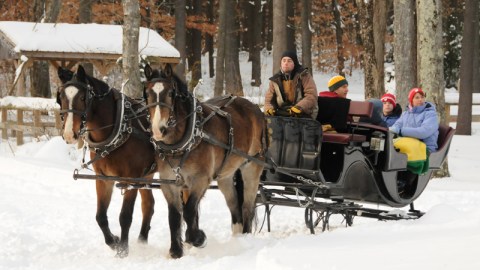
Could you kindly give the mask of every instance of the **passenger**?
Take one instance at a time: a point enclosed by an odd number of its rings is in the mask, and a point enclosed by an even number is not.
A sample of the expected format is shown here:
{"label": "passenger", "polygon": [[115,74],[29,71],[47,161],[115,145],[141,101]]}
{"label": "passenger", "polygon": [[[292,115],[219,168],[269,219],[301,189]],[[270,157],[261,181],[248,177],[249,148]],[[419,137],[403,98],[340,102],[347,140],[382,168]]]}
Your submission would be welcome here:
{"label": "passenger", "polygon": [[323,91],[318,94],[319,98],[318,97],[319,106],[321,106],[317,120],[321,123],[323,132],[347,132],[347,122],[353,121],[352,117],[348,115],[348,110],[350,105],[350,101],[347,97],[348,91],[348,83],[344,76],[337,75],[332,77],[328,82],[328,91]]}
{"label": "passenger", "polygon": [[390,93],[386,93],[380,98],[383,103],[382,115],[381,117],[383,121],[387,127],[391,127],[400,117],[402,113],[402,109],[400,105],[396,103],[396,97],[395,95]]}
{"label": "passenger", "polygon": [[425,143],[429,153],[437,151],[438,147],[437,143],[439,123],[435,107],[432,103],[425,101],[425,94],[421,88],[412,88],[408,95],[409,105],[399,118],[389,129],[401,136],[407,137],[411,137],[419,139]]}
{"label": "passenger", "polygon": [[317,89],[312,76],[307,68],[301,66],[295,53],[296,52],[286,51],[282,54],[280,65],[280,71],[270,78],[269,87],[265,95],[264,110],[266,115],[306,117],[316,119],[318,111],[317,94]]}
{"label": "passenger", "polygon": [[333,76],[328,82],[328,91],[324,91],[319,93],[318,96],[323,97],[334,97],[347,98],[348,90],[348,83],[344,76],[336,75],[338,76]]}

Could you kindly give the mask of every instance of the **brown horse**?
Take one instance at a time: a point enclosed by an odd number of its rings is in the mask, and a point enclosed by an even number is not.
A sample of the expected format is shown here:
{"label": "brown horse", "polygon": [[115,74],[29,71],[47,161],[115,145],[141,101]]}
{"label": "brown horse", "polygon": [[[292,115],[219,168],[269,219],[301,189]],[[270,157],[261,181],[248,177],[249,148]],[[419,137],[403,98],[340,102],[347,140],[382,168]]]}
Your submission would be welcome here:
{"label": "brown horse", "polygon": [[[202,103],[197,101],[187,89],[186,84],[175,76],[169,64],[162,70],[153,70],[147,65],[144,70],[147,80],[144,94],[149,108],[153,139],[156,145],[157,157],[157,167],[161,177],[167,179],[177,179],[177,185],[163,185],[162,191],[168,203],[171,238],[170,254],[174,259],[183,256],[183,248],[181,232],[181,218],[183,209],[183,217],[187,225],[185,241],[197,247],[203,246],[206,241],[206,235],[199,227],[198,207],[201,200],[213,179],[217,181],[219,188],[224,195],[231,214],[233,233],[251,233],[253,220],[255,213],[255,199],[257,194],[260,176],[263,170],[264,136],[264,117],[258,106],[243,98],[230,96],[214,98]],[[233,177],[241,172],[243,188],[236,186]],[[182,201],[182,190],[187,190],[189,195]]]}
{"label": "brown horse", "polygon": [[[107,176],[134,177],[145,177],[149,178],[153,177],[152,169],[155,165],[153,145],[150,141],[149,132],[144,128],[149,126],[146,114],[137,117],[136,110],[145,106],[125,96],[101,81],[85,74],[83,67],[79,66],[76,74],[59,67],[58,75],[63,84],[57,95],[57,101],[60,105],[63,122],[63,137],[66,142],[72,144],[82,136],[90,150],[90,158],[96,175]],[[107,211],[110,203],[115,182],[96,179],[97,206],[96,220],[103,233],[106,244],[116,251],[118,257],[128,256],[128,236],[137,195],[137,189],[126,190],[123,196],[123,203],[119,219],[121,227],[121,239],[111,233],[107,216]],[[143,218],[139,237],[139,241],[146,243],[154,210],[154,198],[151,190],[140,189]]]}

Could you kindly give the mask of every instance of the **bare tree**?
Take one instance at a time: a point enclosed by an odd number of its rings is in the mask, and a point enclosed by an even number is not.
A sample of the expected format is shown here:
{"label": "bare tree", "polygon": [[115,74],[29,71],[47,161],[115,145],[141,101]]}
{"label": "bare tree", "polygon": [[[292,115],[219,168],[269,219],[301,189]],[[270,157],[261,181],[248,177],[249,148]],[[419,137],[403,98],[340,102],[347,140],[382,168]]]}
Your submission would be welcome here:
{"label": "bare tree", "polygon": [[273,60],[273,68],[272,72],[273,74],[277,72],[279,68],[279,63],[281,55],[287,48],[286,23],[287,25],[286,10],[286,0],[277,0],[273,6],[273,56],[272,54]]}
{"label": "bare tree", "polygon": [[333,24],[335,28],[335,32],[337,53],[337,65],[336,69],[337,73],[343,76],[345,76],[344,70],[345,64],[345,59],[343,54],[344,50],[343,39],[343,31],[342,24],[343,24],[337,0],[332,0],[332,7],[333,15],[334,19],[332,23]]}
{"label": "bare tree", "polygon": [[[202,35],[199,29],[195,28],[188,28],[187,31],[187,53],[188,69],[191,73],[191,79],[189,83],[189,88],[192,89],[196,86],[202,75],[201,68],[201,57],[202,39]],[[189,0],[190,4],[186,14],[189,16],[193,16],[198,24],[200,24],[199,18],[202,13],[202,6],[200,0]]]}
{"label": "bare tree", "polygon": [[175,45],[176,49],[180,52],[180,63],[176,67],[176,74],[181,78],[185,79],[185,73],[186,53],[186,49],[185,51],[186,45],[186,0],[176,0],[175,3]]}
{"label": "bare tree", "polygon": [[[417,0],[417,24],[418,28],[417,33],[417,70],[419,86],[428,92],[427,99],[436,105],[437,114],[439,115],[440,122],[445,123],[445,99],[444,92],[445,88],[443,68],[442,26],[442,17],[438,15],[442,13],[442,0],[437,0],[425,1]],[[448,164],[446,161],[441,169],[433,174],[437,177],[444,177],[449,175]]]}
{"label": "bare tree", "polygon": [[225,67],[225,39],[226,35],[225,32],[226,30],[227,4],[226,2],[230,0],[219,0],[219,19],[217,35],[217,50],[216,69],[216,73],[214,91],[214,96],[219,96],[223,94],[224,89]]}
{"label": "bare tree", "polygon": [[[210,33],[206,33],[205,40],[205,51],[208,52],[209,73],[209,77],[212,78],[215,76],[214,55],[214,34]],[[207,4],[206,15],[209,23],[213,25],[215,22],[215,14],[214,10],[215,6],[215,1],[213,0],[209,0]]]}
{"label": "bare tree", "polygon": [[394,0],[394,39],[395,37],[394,46],[395,76],[397,103],[404,105],[408,103],[408,91],[417,85],[416,68],[416,42],[415,11],[415,0]]}
{"label": "bare tree", "polygon": [[386,30],[387,24],[387,9],[390,0],[374,0],[373,21],[374,53],[375,58],[374,75],[374,80],[375,80],[373,92],[373,96],[378,98],[382,96],[385,92],[384,71],[385,39]]}
{"label": "bare tree", "polygon": [[[80,24],[81,23],[91,23],[92,21],[92,8],[93,0],[80,0],[79,5],[79,12],[78,16]],[[86,73],[91,76],[93,76],[93,64],[88,62],[86,62],[82,63]]]}
{"label": "bare tree", "polygon": [[[225,54],[225,80],[226,86],[225,91],[234,95],[243,96],[243,89],[241,77],[240,73],[239,60],[239,51],[238,18],[236,12],[226,17],[226,21]],[[235,0],[227,0],[227,4],[226,9],[232,11],[236,11],[237,9],[235,6]]]}
{"label": "bare tree", "polygon": [[250,58],[252,62],[252,78],[251,85],[257,87],[261,85],[261,57],[262,41],[261,34],[262,26],[261,28],[262,22],[261,11],[262,7],[261,0],[254,0],[254,8],[253,25],[255,25],[252,30],[252,41],[253,45],[250,52]]}
{"label": "bare tree", "polygon": [[358,6],[359,12],[359,19],[360,29],[362,40],[364,47],[364,51],[362,55],[362,61],[364,72],[365,99],[376,97],[378,97],[375,91],[375,76],[376,66],[375,51],[373,31],[373,9],[374,1],[355,0]]}
{"label": "bare tree", "polygon": [[475,68],[474,70],[475,62],[479,61],[474,56],[474,51],[479,48],[475,48],[475,40],[478,35],[478,0],[466,0],[465,4],[464,25],[461,53],[460,72],[460,82],[461,80],[460,88],[459,103],[457,123],[456,129],[457,134],[464,135],[471,135],[472,115],[472,96],[474,85],[474,76]]}
{"label": "bare tree", "polygon": [[311,47],[312,43],[311,20],[311,0],[302,0],[302,7],[301,11],[302,27],[302,65],[311,69],[312,67],[312,56]]}
{"label": "bare tree", "polygon": [[140,16],[140,8],[138,0],[122,0],[123,9],[124,15],[122,47],[123,47],[122,61],[123,91],[125,95],[135,98],[141,97],[142,93],[142,85],[140,79],[138,47],[139,38]]}

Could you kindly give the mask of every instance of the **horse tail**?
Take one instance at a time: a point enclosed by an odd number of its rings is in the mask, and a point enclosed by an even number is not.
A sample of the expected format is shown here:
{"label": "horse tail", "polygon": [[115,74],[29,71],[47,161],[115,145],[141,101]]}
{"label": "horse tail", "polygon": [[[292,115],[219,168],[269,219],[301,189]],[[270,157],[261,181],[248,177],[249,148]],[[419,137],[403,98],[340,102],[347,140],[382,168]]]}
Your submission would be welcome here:
{"label": "horse tail", "polygon": [[239,170],[241,169],[237,169],[235,173],[233,178],[234,182],[235,189],[237,193],[237,198],[239,207],[242,208],[244,199],[244,183],[241,171]]}

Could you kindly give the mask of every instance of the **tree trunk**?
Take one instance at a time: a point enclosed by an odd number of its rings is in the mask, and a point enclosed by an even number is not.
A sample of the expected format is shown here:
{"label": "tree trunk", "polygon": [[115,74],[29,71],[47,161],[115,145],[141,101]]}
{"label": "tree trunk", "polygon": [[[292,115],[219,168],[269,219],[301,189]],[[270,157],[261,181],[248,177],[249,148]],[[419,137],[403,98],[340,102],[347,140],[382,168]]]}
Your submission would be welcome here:
{"label": "tree trunk", "polygon": [[[205,49],[208,53],[209,73],[209,77],[212,78],[215,76],[214,57],[214,35],[209,33],[207,33],[205,39]],[[211,1],[208,1],[206,15],[209,23],[213,25],[215,22],[215,15],[214,11],[215,3],[213,0],[209,0]]]}
{"label": "tree trunk", "polygon": [[285,20],[286,26],[286,44],[287,50],[292,51],[296,53],[297,51],[295,35],[295,16],[295,9],[296,1],[286,1],[286,22]]}
{"label": "tree trunk", "polygon": [[359,11],[359,22],[361,30],[361,35],[364,47],[364,51],[362,55],[362,62],[364,70],[364,83],[365,99],[374,98],[378,98],[375,91],[375,74],[374,74],[376,65],[375,52],[373,32],[373,1],[367,2],[363,0],[357,0],[357,3]]}
{"label": "tree trunk", "polygon": [[138,45],[139,38],[140,16],[140,9],[138,0],[122,0],[124,17],[122,47],[123,52],[122,55],[122,59],[123,93],[133,98],[140,98],[142,95],[142,85],[140,79]]}
{"label": "tree trunk", "polygon": [[266,48],[268,51],[272,51],[273,49],[273,0],[272,1],[268,1],[264,2],[263,12],[264,16],[265,23],[263,24],[265,25],[264,32],[264,43],[266,44]]}
{"label": "tree trunk", "polygon": [[460,88],[458,112],[456,131],[457,134],[462,135],[471,135],[472,117],[472,96],[474,85],[473,86],[474,76],[474,62],[479,61],[474,57],[475,45],[475,40],[478,35],[478,0],[466,0],[465,7],[463,37],[461,51],[460,76],[461,85]]}
{"label": "tree trunk", "polygon": [[180,78],[185,79],[185,73],[186,53],[186,49],[185,51],[186,45],[186,0],[176,0],[175,3],[175,45],[176,49],[180,52],[180,60],[179,64],[175,68],[176,73]]}
{"label": "tree trunk", "polygon": [[[78,16],[80,24],[81,23],[91,23],[92,21],[92,0],[80,0],[79,5],[79,12]],[[83,62],[82,65],[84,67],[85,71],[88,75],[93,76],[94,72],[93,68],[93,64],[89,62]]]}
{"label": "tree trunk", "polygon": [[337,0],[332,0],[332,6],[334,21],[333,19],[333,24],[335,27],[336,46],[337,50],[337,63],[336,72],[341,75],[345,76],[344,70],[345,64],[344,52],[343,37],[343,31],[342,24],[343,24],[342,20],[338,6]]}
{"label": "tree trunk", "polygon": [[[34,61],[32,67],[30,71],[30,80],[31,78],[30,92],[32,97],[43,97],[50,98],[51,96],[49,70],[49,66],[48,62],[44,61]],[[44,17],[44,14],[50,14],[50,11],[45,10],[46,6],[46,0],[34,0],[32,4],[33,4],[33,21],[40,22],[41,20],[48,21],[49,18]],[[51,4],[49,7],[52,8]]]}
{"label": "tree trunk", "polygon": [[252,62],[252,78],[251,85],[258,87],[261,85],[261,51],[262,45],[261,32],[262,26],[261,28],[262,23],[261,10],[262,6],[261,5],[261,0],[254,0],[253,26],[254,24],[253,30],[253,38],[252,36],[253,45],[250,54],[250,58]]}
{"label": "tree trunk", "polygon": [[[417,0],[417,24],[418,28],[417,33],[417,69],[419,86],[423,88],[427,93],[427,100],[433,102],[436,106],[437,113],[441,123],[445,123],[445,98],[444,93],[445,87],[443,69],[443,59],[442,34],[442,18],[437,14],[442,14],[441,0],[431,0],[427,1],[421,0]],[[448,165],[446,161],[441,170],[435,172],[434,177],[444,177],[449,176]]]}
{"label": "tree trunk", "polygon": [[[233,13],[226,17],[226,27],[225,48],[225,76],[226,92],[238,96],[243,96],[243,90],[240,72],[239,63],[239,46],[238,38],[239,40],[238,29],[238,17],[236,13]],[[235,6],[235,0],[227,0],[227,10],[234,11],[238,9]]]}
{"label": "tree trunk", "polygon": [[311,0],[302,0],[302,8],[301,12],[302,26],[302,65],[311,69],[312,69],[312,50],[311,52],[312,41],[311,20]]}
{"label": "tree trunk", "polygon": [[374,71],[374,79],[375,81],[372,96],[377,98],[382,96],[385,92],[384,71],[385,39],[386,30],[387,24],[387,12],[388,0],[374,0],[373,23],[374,51],[376,65],[373,67]]}
{"label": "tree trunk", "polygon": [[394,12],[395,16],[394,23],[394,36],[395,40],[394,45],[395,74],[396,92],[397,101],[405,110],[405,105],[408,104],[408,91],[419,84],[417,84],[416,68],[416,45],[415,10],[415,0],[394,0]]}
{"label": "tree trunk", "polygon": [[214,92],[214,96],[218,96],[222,95],[224,90],[225,68],[225,45],[226,33],[225,35],[226,28],[227,8],[226,10],[228,0],[219,0],[219,18],[217,36],[217,49],[216,68],[216,72]]}
{"label": "tree trunk", "polygon": [[273,57],[272,73],[274,74],[279,71],[281,57],[282,53],[287,49],[287,44],[286,25],[287,21],[286,14],[287,14],[286,9],[286,0],[276,0],[273,9],[273,52],[272,59]]}
{"label": "tree trunk", "polygon": [[[187,52],[188,70],[191,71],[191,79],[189,83],[189,88],[192,89],[196,86],[201,78],[201,57],[202,39],[202,35],[199,29],[189,28],[187,34]],[[201,7],[202,8],[200,0],[191,0],[192,3],[187,11],[187,16],[194,16],[199,19],[202,13]]]}

